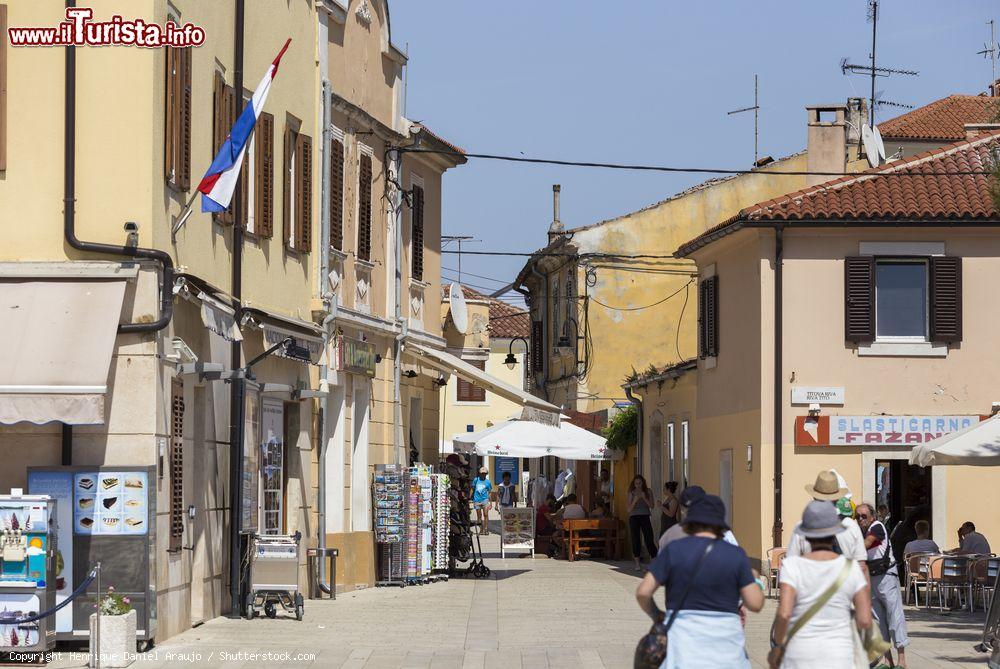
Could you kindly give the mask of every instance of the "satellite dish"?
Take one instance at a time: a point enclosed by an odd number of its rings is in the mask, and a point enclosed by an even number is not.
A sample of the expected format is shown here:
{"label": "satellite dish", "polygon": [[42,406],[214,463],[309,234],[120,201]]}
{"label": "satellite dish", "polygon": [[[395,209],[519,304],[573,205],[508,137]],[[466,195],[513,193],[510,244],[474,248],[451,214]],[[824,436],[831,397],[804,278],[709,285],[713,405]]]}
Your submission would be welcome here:
{"label": "satellite dish", "polygon": [[879,148],[882,142],[875,135],[870,126],[864,125],[862,128],[862,139],[868,161],[871,167],[874,168],[879,166],[884,155],[884,147],[880,152]]}
{"label": "satellite dish", "polygon": [[460,286],[456,283],[451,283],[449,289],[449,301],[451,318],[457,330],[462,334],[466,334],[468,329],[468,311],[464,295]]}
{"label": "satellite dish", "polygon": [[876,125],[872,129],[874,137],[876,141],[878,147],[878,151],[881,161],[885,162],[887,157],[885,148],[880,131]]}

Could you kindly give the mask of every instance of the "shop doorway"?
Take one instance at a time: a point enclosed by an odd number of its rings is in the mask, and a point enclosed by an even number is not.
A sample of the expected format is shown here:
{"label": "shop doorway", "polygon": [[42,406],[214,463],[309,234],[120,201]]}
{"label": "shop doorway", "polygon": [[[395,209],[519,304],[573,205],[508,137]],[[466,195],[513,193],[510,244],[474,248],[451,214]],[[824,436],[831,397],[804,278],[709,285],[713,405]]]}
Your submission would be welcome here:
{"label": "shop doorway", "polygon": [[888,519],[884,521],[889,531],[893,550],[897,560],[901,560],[906,543],[917,536],[913,525],[919,520],[924,520],[931,524],[931,536],[934,535],[933,518],[931,469],[909,464],[907,460],[897,459],[875,459],[875,496],[876,512],[881,518],[887,511]]}

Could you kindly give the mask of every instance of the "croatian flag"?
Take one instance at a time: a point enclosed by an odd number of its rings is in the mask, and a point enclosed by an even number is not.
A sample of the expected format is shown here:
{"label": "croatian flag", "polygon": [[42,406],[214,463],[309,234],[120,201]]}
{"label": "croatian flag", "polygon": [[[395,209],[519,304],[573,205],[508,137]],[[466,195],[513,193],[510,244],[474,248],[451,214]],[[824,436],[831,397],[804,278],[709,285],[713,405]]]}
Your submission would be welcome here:
{"label": "croatian flag", "polygon": [[282,57],[292,41],[288,39],[270,66],[255,90],[251,99],[241,113],[197,189],[202,195],[201,212],[223,212],[230,204],[240,172],[246,150],[257,119],[263,109],[271,84],[279,66]]}

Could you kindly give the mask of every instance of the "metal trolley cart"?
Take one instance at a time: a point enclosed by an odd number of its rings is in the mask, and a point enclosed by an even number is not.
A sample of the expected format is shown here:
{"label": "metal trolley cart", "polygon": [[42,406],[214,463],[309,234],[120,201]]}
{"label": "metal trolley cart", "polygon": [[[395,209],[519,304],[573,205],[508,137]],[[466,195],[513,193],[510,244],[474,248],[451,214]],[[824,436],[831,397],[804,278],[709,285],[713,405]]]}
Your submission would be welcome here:
{"label": "metal trolley cart", "polygon": [[276,618],[278,604],[286,612],[293,612],[297,620],[301,621],[304,614],[304,598],[298,587],[298,575],[300,560],[301,533],[296,531],[295,535],[254,535],[252,549],[250,553],[251,564],[250,573],[250,583],[246,602],[246,617],[252,620],[260,609],[270,618]]}

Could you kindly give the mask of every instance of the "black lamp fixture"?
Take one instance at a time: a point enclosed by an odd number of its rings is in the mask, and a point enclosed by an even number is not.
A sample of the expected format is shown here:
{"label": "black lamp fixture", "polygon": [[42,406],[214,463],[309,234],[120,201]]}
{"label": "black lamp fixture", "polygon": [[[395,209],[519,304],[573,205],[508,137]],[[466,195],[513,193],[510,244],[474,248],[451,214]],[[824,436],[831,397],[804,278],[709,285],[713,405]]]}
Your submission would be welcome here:
{"label": "black lamp fixture", "polygon": [[403,374],[406,378],[410,378],[411,379],[415,378],[419,375],[418,374],[415,370],[408,370],[403,373]]}
{"label": "black lamp fixture", "polygon": [[526,339],[522,337],[515,337],[510,340],[509,351],[505,358],[504,363],[508,369],[513,370],[517,364],[517,359],[513,353],[513,343],[519,340],[523,342],[526,350],[528,349],[528,343]]}

